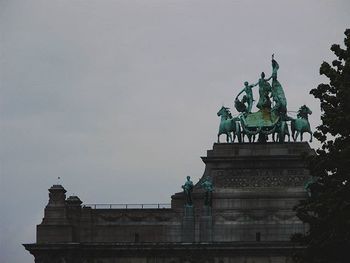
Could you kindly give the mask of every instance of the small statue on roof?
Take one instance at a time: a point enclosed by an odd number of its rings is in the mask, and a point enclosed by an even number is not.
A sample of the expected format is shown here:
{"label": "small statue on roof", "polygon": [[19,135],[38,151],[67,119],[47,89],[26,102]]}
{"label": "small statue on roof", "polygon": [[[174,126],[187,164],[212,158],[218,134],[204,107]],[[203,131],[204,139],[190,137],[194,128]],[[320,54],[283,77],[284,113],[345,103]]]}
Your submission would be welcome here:
{"label": "small statue on roof", "polygon": [[212,193],[214,190],[213,184],[209,177],[208,176],[204,178],[205,179],[201,182],[201,186],[205,191],[205,196],[204,205],[210,207],[212,206]]}
{"label": "small statue on roof", "polygon": [[191,206],[193,205],[192,196],[193,186],[193,182],[190,180],[190,176],[187,176],[187,179],[184,185],[182,185],[182,187],[184,191],[186,203],[186,206]]}

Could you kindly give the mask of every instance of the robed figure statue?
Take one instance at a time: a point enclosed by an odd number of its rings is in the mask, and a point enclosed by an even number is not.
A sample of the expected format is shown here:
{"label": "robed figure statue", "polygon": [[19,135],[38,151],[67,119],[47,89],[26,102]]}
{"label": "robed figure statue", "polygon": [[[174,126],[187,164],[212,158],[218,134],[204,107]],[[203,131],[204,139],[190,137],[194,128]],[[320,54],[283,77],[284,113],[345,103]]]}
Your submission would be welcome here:
{"label": "robed figure statue", "polygon": [[271,109],[271,103],[269,95],[271,91],[271,86],[268,81],[273,77],[271,76],[270,78],[266,79],[265,78],[265,73],[263,72],[262,71],[261,76],[258,82],[259,90],[259,100],[256,106],[258,108],[261,110],[266,109]]}
{"label": "robed figure statue", "polygon": [[209,177],[206,177],[201,183],[202,188],[205,190],[205,196],[204,205],[208,207],[211,207],[212,205],[212,193],[214,190],[213,184]]}
{"label": "robed figure statue", "polygon": [[183,188],[186,200],[186,206],[191,206],[193,205],[192,196],[193,187],[193,183],[190,179],[190,176],[187,176],[187,180],[183,186],[182,184],[182,188]]}
{"label": "robed figure statue", "polygon": [[274,53],[272,56],[272,89],[271,91],[273,100],[275,103],[274,107],[272,108],[272,112],[275,112],[274,111],[284,119],[286,118],[287,108],[287,102],[282,86],[279,82],[277,78],[277,73],[279,68],[279,64],[277,62],[274,58]]}

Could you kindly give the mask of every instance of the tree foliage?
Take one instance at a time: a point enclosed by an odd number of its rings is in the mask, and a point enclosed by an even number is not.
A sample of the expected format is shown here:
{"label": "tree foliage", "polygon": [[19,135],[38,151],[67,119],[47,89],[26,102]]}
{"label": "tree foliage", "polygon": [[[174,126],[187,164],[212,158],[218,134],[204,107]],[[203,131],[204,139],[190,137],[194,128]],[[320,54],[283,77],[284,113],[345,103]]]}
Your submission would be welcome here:
{"label": "tree foliage", "polygon": [[318,126],[314,136],[321,142],[322,147],[316,151],[317,155],[311,160],[311,174],[315,179],[310,186],[311,196],[296,207],[298,217],[304,222],[309,224],[309,231],[305,236],[298,235],[294,236],[294,240],[302,242],[306,247],[305,251],[296,257],[299,262],[318,263],[337,263],[350,262],[350,29],[346,29],[345,33],[344,48],[336,44],[332,45],[331,49],[337,57],[331,64],[323,62],[320,68],[320,74],[326,76],[329,80],[329,84],[321,84],[309,92],[320,101],[322,124]]}

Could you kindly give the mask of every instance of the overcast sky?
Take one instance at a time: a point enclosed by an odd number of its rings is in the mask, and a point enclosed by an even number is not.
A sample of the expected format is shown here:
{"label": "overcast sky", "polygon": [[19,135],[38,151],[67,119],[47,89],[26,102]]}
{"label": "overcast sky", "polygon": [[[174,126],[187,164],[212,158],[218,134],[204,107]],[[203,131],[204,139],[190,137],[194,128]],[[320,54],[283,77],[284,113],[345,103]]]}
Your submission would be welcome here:
{"label": "overcast sky", "polygon": [[60,183],[68,190],[67,195],[77,194],[84,203],[169,203],[171,195],[181,189],[185,176],[190,175],[196,183],[205,169],[200,159],[215,141],[219,122],[216,112],[223,105],[233,108],[234,97],[243,88],[243,81],[256,82],[261,72],[271,73],[271,56],[273,52],[280,65],[279,78],[288,99],[288,110],[295,111],[305,103],[313,110],[311,121],[313,129],[320,123],[319,103],[309,94],[309,90],[326,79],[319,76],[319,67],[323,60],[330,61],[334,58],[329,48],[334,43],[343,43],[345,28],[350,26],[350,1],[247,1],[163,0],[87,1],[34,1],[0,0],[1,55],[0,59],[1,101],[1,135],[0,154],[1,160],[0,203],[0,262],[13,263],[33,262],[33,258],[20,244],[35,242],[35,226],[40,223],[48,197],[47,189],[61,177]]}

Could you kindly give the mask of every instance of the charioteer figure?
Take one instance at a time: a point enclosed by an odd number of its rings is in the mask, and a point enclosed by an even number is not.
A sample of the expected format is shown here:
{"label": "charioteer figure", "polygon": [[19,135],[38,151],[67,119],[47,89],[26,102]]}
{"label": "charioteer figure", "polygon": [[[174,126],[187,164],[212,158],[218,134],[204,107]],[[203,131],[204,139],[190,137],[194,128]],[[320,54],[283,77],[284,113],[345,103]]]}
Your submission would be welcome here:
{"label": "charioteer figure", "polygon": [[[253,104],[254,98],[253,100],[253,95],[252,88],[258,85],[258,83],[251,85],[246,81],[245,80],[243,90],[239,92],[239,93],[236,97],[235,101],[235,105],[238,111],[247,113],[251,113],[251,111]],[[238,98],[244,91],[245,93],[245,94],[242,99],[241,102]],[[247,103],[247,105],[244,104]]]}
{"label": "charioteer figure", "polygon": [[258,108],[261,110],[266,109],[271,109],[271,105],[270,94],[272,89],[271,86],[268,81],[273,77],[271,76],[270,78],[266,79],[265,78],[265,73],[263,72],[262,71],[261,76],[258,82],[259,88],[259,100],[256,106]]}

